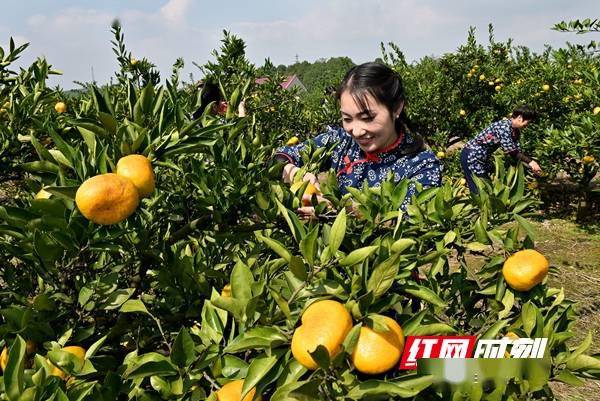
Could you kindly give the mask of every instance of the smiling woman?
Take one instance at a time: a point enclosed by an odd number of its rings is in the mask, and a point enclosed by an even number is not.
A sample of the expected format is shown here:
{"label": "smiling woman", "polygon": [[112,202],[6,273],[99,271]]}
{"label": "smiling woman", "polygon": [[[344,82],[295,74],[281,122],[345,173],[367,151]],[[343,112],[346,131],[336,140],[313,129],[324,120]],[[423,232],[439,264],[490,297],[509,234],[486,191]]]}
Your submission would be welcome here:
{"label": "smiling woman", "polygon": [[[349,69],[337,92],[342,118],[342,127],[332,128],[311,140],[318,147],[333,146],[332,153],[324,168],[333,168],[337,173],[337,179],[342,193],[348,192],[347,187],[360,187],[366,179],[369,186],[379,186],[391,172],[396,183],[404,178],[412,181],[405,201],[402,205],[403,209],[416,191],[415,182],[419,182],[424,188],[441,185],[442,165],[431,151],[425,150],[422,138],[410,130],[404,108],[405,102],[404,91],[401,76],[385,65],[377,63],[366,63]],[[303,164],[299,153],[307,146],[307,142],[292,146],[284,146],[276,150],[276,159],[287,163],[283,175],[284,181],[292,183],[294,175]],[[310,173],[303,177],[303,181],[309,181],[318,186],[315,175]]]}

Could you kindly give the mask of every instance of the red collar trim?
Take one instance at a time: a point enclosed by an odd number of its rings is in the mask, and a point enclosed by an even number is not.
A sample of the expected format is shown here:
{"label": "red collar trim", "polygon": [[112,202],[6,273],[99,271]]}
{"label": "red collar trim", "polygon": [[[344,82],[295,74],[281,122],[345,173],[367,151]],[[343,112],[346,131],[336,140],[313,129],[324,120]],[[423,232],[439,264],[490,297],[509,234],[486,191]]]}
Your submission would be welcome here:
{"label": "red collar trim", "polygon": [[396,140],[390,145],[383,149],[379,151],[370,153],[369,152],[365,152],[367,158],[372,157],[378,154],[390,152],[392,150],[393,150],[399,146],[402,142],[404,138],[404,133],[402,130],[398,135]]}
{"label": "red collar trim", "polygon": [[339,176],[342,174],[350,174],[352,171],[354,166],[358,164],[369,162],[381,162],[380,154],[386,153],[391,151],[398,147],[402,142],[404,138],[404,132],[400,132],[396,140],[390,145],[380,151],[374,152],[365,152],[366,157],[355,161],[350,161],[349,156],[345,155],[343,160],[345,164],[343,168],[338,171],[337,176]]}

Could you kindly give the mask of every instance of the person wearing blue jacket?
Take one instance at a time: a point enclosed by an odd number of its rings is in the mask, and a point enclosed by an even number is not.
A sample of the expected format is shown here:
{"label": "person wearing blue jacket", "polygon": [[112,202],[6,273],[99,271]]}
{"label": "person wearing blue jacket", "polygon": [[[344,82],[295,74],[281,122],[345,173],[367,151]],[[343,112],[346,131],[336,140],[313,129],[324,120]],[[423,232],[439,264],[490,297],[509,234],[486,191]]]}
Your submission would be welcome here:
{"label": "person wearing blue jacket", "polygon": [[[420,136],[409,129],[409,123],[405,110],[405,94],[401,76],[390,68],[380,63],[371,62],[356,66],[349,70],[343,79],[337,93],[342,120],[342,127],[333,127],[311,139],[316,147],[333,146],[332,154],[323,169],[333,169],[337,175],[337,180],[342,194],[347,193],[347,187],[359,188],[366,181],[369,186],[378,186],[392,172],[395,182],[405,179],[411,180],[407,196],[402,206],[403,210],[416,192],[415,182],[419,182],[425,188],[441,185],[442,165],[433,152],[425,149],[424,142]],[[296,173],[302,165],[301,153],[307,145],[307,141],[293,146],[284,146],[276,149],[275,158],[286,163],[283,173],[284,182],[292,182]],[[313,183],[318,188],[318,178],[312,173],[307,173],[302,179]]]}
{"label": "person wearing blue jacket", "polygon": [[472,194],[477,194],[478,190],[473,179],[474,175],[482,178],[489,179],[493,170],[493,166],[491,161],[493,152],[501,147],[504,152],[529,167],[535,175],[540,175],[542,171],[538,163],[534,160],[522,153],[519,142],[521,131],[525,127],[536,118],[536,112],[527,106],[521,106],[513,111],[512,118],[500,120],[493,123],[482,131],[471,140],[467,142],[461,153],[461,165],[469,188]]}

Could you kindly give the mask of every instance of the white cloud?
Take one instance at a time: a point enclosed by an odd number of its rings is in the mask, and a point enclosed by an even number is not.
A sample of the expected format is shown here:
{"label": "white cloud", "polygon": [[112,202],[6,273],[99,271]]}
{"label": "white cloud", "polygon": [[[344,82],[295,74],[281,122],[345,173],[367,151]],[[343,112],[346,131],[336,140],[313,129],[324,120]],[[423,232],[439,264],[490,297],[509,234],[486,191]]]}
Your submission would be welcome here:
{"label": "white cloud", "polygon": [[75,7],[64,9],[55,15],[47,15],[37,14],[30,17],[27,21],[30,28],[35,31],[43,28],[57,30],[62,32],[76,30],[85,27],[89,28],[96,26],[107,26],[114,17],[113,15],[93,9],[86,9]]}
{"label": "white cloud", "polygon": [[294,12],[286,12],[285,3],[277,13],[269,9],[268,2],[245,5],[241,8],[232,3],[232,13],[218,12],[213,8],[205,9],[206,4],[189,0],[162,0],[153,3],[155,8],[127,7],[128,2],[113,13],[110,8],[99,5],[92,8],[79,7],[57,8],[47,11],[39,7],[22,21],[4,21],[0,29],[1,37],[17,36],[32,43],[21,64],[33,61],[37,56],[45,55],[55,67],[66,72],[62,78],[50,82],[70,87],[73,80],[90,81],[92,65],[98,82],[106,82],[114,73],[117,66],[111,47],[110,23],[117,17],[122,23],[126,45],[137,59],[146,57],[159,67],[163,77],[167,77],[176,58],[183,56],[186,62],[185,79],[189,72],[200,75],[192,61],[203,64],[211,57],[211,50],[219,47],[223,28],[243,38],[247,45],[248,58],[260,65],[267,56],[276,64],[292,64],[297,53],[302,61],[327,57],[347,56],[360,63],[380,56],[379,43],[395,42],[411,61],[431,54],[438,55],[452,51],[465,42],[469,25],[477,26],[477,39],[487,45],[487,24],[493,21],[498,42],[514,37],[514,44],[529,46],[540,51],[544,42],[562,46],[566,40],[587,42],[592,39],[589,35],[574,35],[560,34],[549,30],[553,23],[592,14],[594,0],[580,0],[586,4],[564,4],[555,0],[541,7],[531,0],[509,0],[505,2],[458,0],[450,3],[437,0],[314,0],[293,6]]}
{"label": "white cloud", "polygon": [[160,15],[166,19],[166,21],[173,25],[177,25],[181,24],[185,22],[185,18],[190,6],[190,0],[170,0],[167,4],[160,9]]}
{"label": "white cloud", "polygon": [[400,44],[404,50],[415,52],[422,48],[421,41],[431,41],[438,33],[440,29],[450,29],[455,26],[464,24],[461,17],[450,13],[439,13],[430,5],[414,0],[381,0],[366,2],[359,0],[329,0],[321,3],[305,15],[261,23],[253,22],[243,22],[233,25],[234,31],[248,42],[249,53],[254,53],[254,58],[259,59],[269,56],[277,63],[291,63],[296,53],[300,53],[301,59],[312,60],[317,58],[346,55],[358,62],[373,59],[379,56],[379,43],[392,41]]}

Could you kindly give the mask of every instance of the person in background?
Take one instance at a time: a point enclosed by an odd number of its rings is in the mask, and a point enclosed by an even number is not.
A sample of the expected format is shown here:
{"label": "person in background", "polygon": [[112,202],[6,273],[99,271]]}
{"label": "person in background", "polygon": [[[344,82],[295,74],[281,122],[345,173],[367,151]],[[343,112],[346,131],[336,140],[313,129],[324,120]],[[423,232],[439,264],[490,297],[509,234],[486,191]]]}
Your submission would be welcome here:
{"label": "person in background", "polygon": [[[199,84],[199,89],[201,90],[200,105],[192,115],[192,119],[196,120],[202,116],[206,108],[212,103],[212,105],[209,114],[214,115],[225,115],[228,105],[226,101],[224,100],[219,87],[216,83],[210,81],[206,81]],[[238,116],[243,118],[246,114],[245,103],[243,99],[238,106]]]}
{"label": "person in background", "polygon": [[[342,127],[329,127],[327,131],[311,139],[316,147],[333,146],[333,151],[323,170],[332,169],[336,171],[338,183],[342,194],[347,193],[347,187],[359,188],[365,180],[369,186],[379,186],[391,172],[396,182],[406,178],[411,181],[407,195],[402,205],[403,210],[417,190],[416,182],[422,184],[423,188],[441,185],[442,165],[433,152],[425,149],[423,139],[416,133],[411,131],[405,109],[406,99],[402,80],[399,74],[381,63],[369,62],[354,67],[347,72],[336,93],[339,104],[342,121]],[[283,180],[288,183],[298,180],[295,176],[302,164],[301,153],[308,143],[304,142],[293,146],[282,146],[276,150],[275,159],[286,163],[283,172]],[[302,177],[302,181],[309,181],[318,188],[318,178],[312,173],[307,173]],[[300,214],[314,214],[314,208],[307,206],[299,209]]]}
{"label": "person in background", "polygon": [[500,120],[493,123],[482,131],[471,140],[467,142],[461,153],[461,165],[469,188],[472,194],[477,194],[478,190],[473,179],[474,175],[482,178],[489,179],[493,170],[492,159],[492,153],[500,147],[502,147],[503,151],[515,159],[522,162],[531,169],[535,175],[540,175],[542,171],[538,163],[534,160],[522,153],[519,142],[521,132],[528,124],[536,119],[536,112],[527,106],[521,106],[513,111],[512,118]]}

